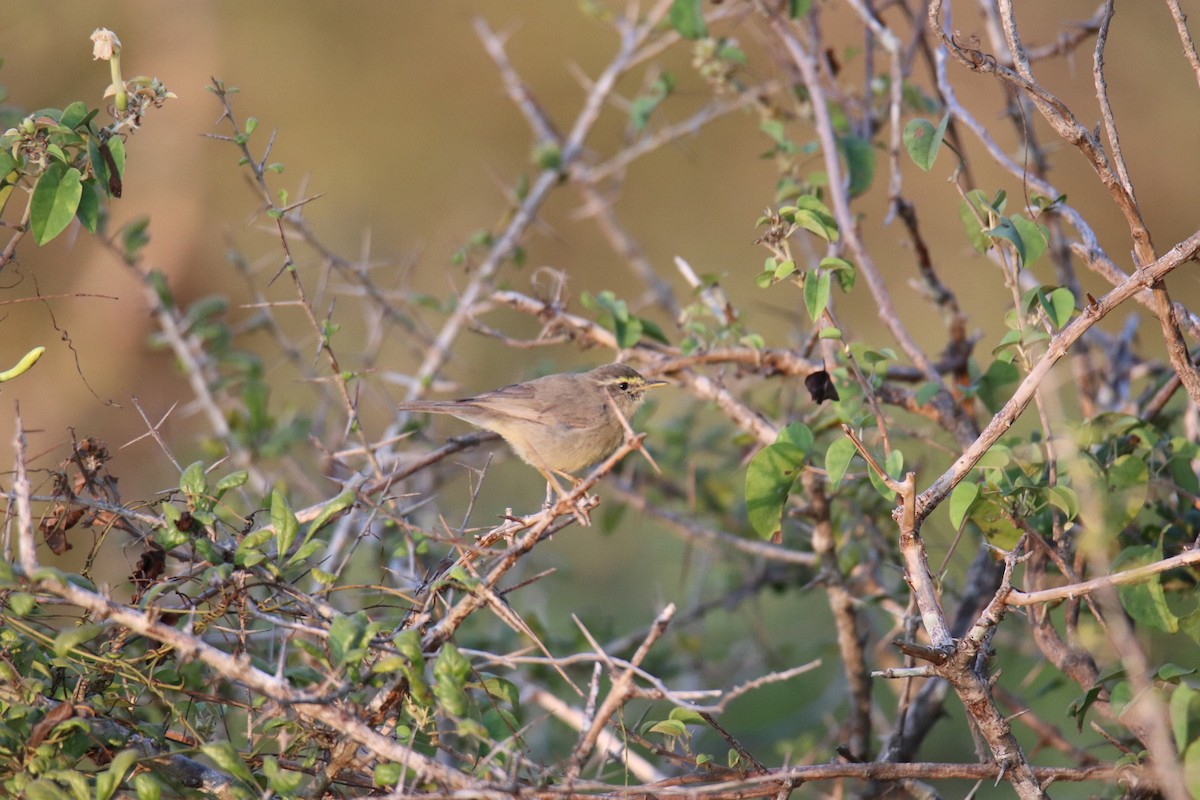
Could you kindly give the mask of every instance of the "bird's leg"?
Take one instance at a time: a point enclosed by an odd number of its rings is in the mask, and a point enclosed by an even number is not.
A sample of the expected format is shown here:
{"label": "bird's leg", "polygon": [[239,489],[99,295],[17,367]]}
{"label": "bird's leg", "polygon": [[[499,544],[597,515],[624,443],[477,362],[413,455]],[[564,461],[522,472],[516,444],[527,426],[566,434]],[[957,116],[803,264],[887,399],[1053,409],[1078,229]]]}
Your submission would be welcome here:
{"label": "bird's leg", "polygon": [[[573,485],[578,485],[579,479],[569,473],[556,470],[544,469],[539,467],[538,471],[547,479],[547,491],[543,509],[548,510],[570,498],[570,492],[566,491],[558,481],[555,475],[565,478]],[[586,495],[570,505],[571,512],[582,526],[590,526],[590,518],[587,511],[583,506],[583,502],[587,499]]]}

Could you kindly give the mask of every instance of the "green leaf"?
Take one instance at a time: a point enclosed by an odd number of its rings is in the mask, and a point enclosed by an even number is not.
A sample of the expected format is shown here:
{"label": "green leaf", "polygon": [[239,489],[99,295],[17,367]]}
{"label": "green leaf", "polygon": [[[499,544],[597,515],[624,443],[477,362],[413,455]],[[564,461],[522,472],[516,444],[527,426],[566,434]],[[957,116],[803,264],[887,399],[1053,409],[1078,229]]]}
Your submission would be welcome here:
{"label": "green leaf", "polygon": [[793,260],[786,260],[781,262],[776,266],[772,275],[774,280],[781,280],[791,275],[798,270]]}
{"label": "green leaf", "polygon": [[790,444],[799,448],[806,453],[811,452],[814,444],[814,437],[809,427],[801,422],[787,424],[777,435],[776,444]]}
{"label": "green leaf", "polygon": [[16,179],[16,175],[9,175],[16,170],[17,162],[9,150],[0,150],[0,182],[9,183]]}
{"label": "green leaf", "polygon": [[1050,487],[1047,496],[1050,504],[1062,511],[1067,521],[1075,520],[1079,513],[1079,501],[1078,494],[1069,487],[1061,485]]}
{"label": "green leaf", "polygon": [[1186,667],[1175,664],[1171,662],[1167,662],[1160,667],[1155,672],[1155,677],[1159,680],[1170,682],[1176,682],[1180,678],[1197,674],[1200,670],[1195,667]]}
{"label": "green leaf", "polygon": [[276,756],[265,756],[262,761],[262,772],[266,777],[270,788],[279,797],[298,797],[298,789],[306,777],[302,772],[286,770],[279,766]]}
{"label": "green leaf", "polygon": [[688,724],[707,724],[701,714],[693,710],[679,707],[674,707],[669,714],[669,719],[676,720]]}
{"label": "green leaf", "polygon": [[1200,739],[1191,742],[1182,755],[1184,781],[1190,794],[1194,797],[1200,797]]}
{"label": "green leaf", "polygon": [[325,505],[309,525],[308,537],[319,530],[343,511],[353,505],[356,496],[353,490],[346,490]]}
{"label": "green leaf", "polygon": [[85,229],[94,234],[98,230],[100,223],[100,199],[97,192],[97,187],[93,181],[86,181],[83,186],[79,203],[76,212],[76,216]]}
{"label": "green leaf", "polygon": [[825,240],[831,242],[836,242],[839,234],[835,223],[832,227],[828,221],[813,211],[806,209],[798,209],[794,215],[794,220],[798,226],[815,234]]}
{"label": "green leaf", "polygon": [[1027,250],[1026,243],[1010,217],[1001,217],[992,228],[987,231],[988,235],[994,240],[1010,242],[1016,252],[1022,267],[1027,263]]}
{"label": "green leaf", "polygon": [[646,733],[653,733],[676,738],[685,736],[687,732],[683,723],[676,720],[669,719],[660,721],[650,726]]}
{"label": "green leaf", "polygon": [[46,169],[36,184],[30,204],[30,223],[37,245],[43,245],[52,240],[64,230],[74,218],[82,195],[82,178],[79,169],[55,162]]}
{"label": "green leaf", "polygon": [[857,449],[849,438],[842,437],[835,440],[826,451],[825,458],[825,468],[832,489],[837,489],[846,473],[853,458],[857,453]]}
{"label": "green leaf", "polygon": [[1134,519],[1145,503],[1149,487],[1149,472],[1146,462],[1139,455],[1127,454],[1117,458],[1106,472],[1107,493],[1104,499],[1107,518],[1111,530],[1116,533]]}
{"label": "green leaf", "polygon": [[252,775],[241,757],[229,741],[217,741],[200,746],[201,751],[216,764],[222,770],[245,782],[253,784],[254,780]]}
{"label": "green leaf", "polygon": [[902,142],[911,159],[918,167],[927,172],[932,168],[943,141],[949,118],[949,111],[943,117],[936,129],[932,123],[924,119],[913,119],[906,125],[902,135]]}
{"label": "green leaf", "polygon": [[278,555],[282,557],[288,552],[298,532],[299,524],[284,495],[277,489],[272,491],[271,506],[271,518],[276,538]]}
{"label": "green leaf", "polygon": [[98,800],[110,800],[136,762],[138,755],[137,751],[132,749],[123,749],[114,756],[107,769],[97,774],[95,780],[95,790],[94,797]]}
{"label": "green leaf", "polygon": [[1055,328],[1060,330],[1068,324],[1075,309],[1075,298],[1069,290],[1062,287],[1053,290],[1049,295],[1041,294],[1039,300],[1051,323]]}
{"label": "green leaf", "polygon": [[470,673],[470,663],[452,643],[446,643],[439,654],[434,666],[434,693],[442,709],[452,717],[459,717],[467,712],[467,697],[465,691],[465,685]]}
{"label": "green leaf", "polygon": [[203,462],[197,461],[188,466],[181,475],[179,486],[181,492],[190,497],[204,496],[208,490],[207,479]]}
{"label": "green leaf", "polygon": [[1048,245],[1049,233],[1046,227],[1028,219],[1018,213],[1008,219],[1020,236],[1024,246],[1025,254],[1023,261],[1023,266],[1028,266],[1036,261],[1044,252]]}
{"label": "green leaf", "polygon": [[990,413],[996,413],[1008,399],[1008,388],[1019,381],[1020,377],[1018,369],[1011,363],[997,359],[993,361],[979,381],[977,391],[978,395]]}
{"label": "green leaf", "polygon": [[630,348],[637,344],[641,337],[643,328],[641,321],[637,318],[630,315],[625,301],[616,297],[615,293],[606,290],[593,297],[585,293],[583,300],[585,307],[595,307],[607,311],[611,318],[611,327],[620,348],[625,349]]}
{"label": "green leaf", "polygon": [[[1155,574],[1148,579],[1137,583],[1118,586],[1118,592],[1122,605],[1134,620],[1162,631],[1175,634],[1179,629],[1179,620],[1168,608],[1160,576]],[[1162,551],[1158,546],[1146,545],[1136,545],[1124,549],[1113,561],[1114,573],[1162,561]]]}
{"label": "green leaf", "polygon": [[669,13],[669,21],[673,29],[684,38],[693,40],[703,38],[708,35],[707,27],[704,19],[701,0],[673,0]]}
{"label": "green leaf", "polygon": [[670,73],[663,73],[645,93],[636,97],[630,105],[630,117],[632,126],[636,131],[645,129],[654,110],[670,95],[674,87],[674,80]]}
{"label": "green leaf", "polygon": [[37,606],[36,598],[33,594],[22,592],[15,592],[7,597],[7,601],[10,608],[15,615],[23,617],[32,613]]}
{"label": "green leaf", "polygon": [[392,788],[410,773],[403,765],[392,762],[378,764],[373,771],[373,782],[376,787],[383,788]]}
{"label": "green leaf", "polygon": [[219,496],[232,489],[242,487],[248,480],[248,471],[244,470],[239,470],[225,476],[218,481],[215,488],[215,493]]}
{"label": "green leaf", "polygon": [[849,183],[848,190],[851,197],[858,197],[867,191],[872,183],[876,167],[876,153],[870,141],[856,136],[844,136],[838,138],[837,142],[841,153],[846,162],[849,175]]}
{"label": "green leaf", "polygon": [[1172,692],[1169,702],[1169,715],[1177,749],[1183,751],[1192,740],[1200,738],[1200,692],[1186,684],[1180,683]]}
{"label": "green leaf", "polygon": [[831,291],[831,278],[828,272],[819,270],[815,272],[810,272],[805,275],[803,292],[806,309],[812,322],[818,322],[827,308]]}
{"label": "green leaf", "polygon": [[161,800],[162,790],[161,786],[157,780],[148,773],[140,773],[135,776],[133,781],[136,794],[138,800]]}
{"label": "green leaf", "polygon": [[349,663],[359,661],[366,656],[369,640],[369,628],[368,619],[363,611],[352,615],[340,615],[331,622],[327,641],[332,666],[339,669]]}
{"label": "green leaf", "polygon": [[780,208],[780,214],[791,219],[799,226],[814,233],[827,241],[834,242],[839,239],[839,229],[835,218],[827,206],[815,195],[805,194],[797,197],[793,205]]}
{"label": "green leaf", "polygon": [[924,406],[932,400],[941,391],[941,386],[937,382],[927,381],[920,386],[914,394],[914,400],[918,407]]}
{"label": "green leaf", "polygon": [[789,14],[792,19],[796,19],[804,16],[808,13],[812,0],[789,0]]}
{"label": "green leaf", "polygon": [[982,495],[972,508],[969,517],[972,522],[980,528],[988,542],[1002,550],[1009,551],[1015,546],[1022,533],[1012,522],[1010,512],[1003,502],[993,495]]}
{"label": "green leaf", "polygon": [[81,625],[61,632],[55,637],[53,648],[56,655],[60,658],[67,656],[70,652],[80,645],[95,638],[105,630],[105,626],[94,623]]}
{"label": "green leaf", "polygon": [[982,225],[977,217],[972,213],[970,205],[964,201],[959,203],[959,217],[966,231],[968,239],[977,253],[985,253],[990,245],[990,240],[984,232]]}
{"label": "green leaf", "polygon": [[137,256],[139,252],[150,240],[147,230],[150,221],[149,217],[141,217],[132,221],[121,229],[120,238],[126,259],[132,262]]}
{"label": "green leaf", "polygon": [[839,286],[843,292],[848,292],[853,289],[856,279],[856,268],[850,261],[837,257],[826,257],[821,260],[818,266],[822,269],[827,270],[837,279]]}
{"label": "green leaf", "polygon": [[492,698],[512,708],[516,708],[519,704],[520,698],[520,691],[517,685],[511,681],[494,675],[487,675],[480,681],[480,687]]}
{"label": "green leaf", "polygon": [[752,459],[747,469],[745,493],[748,518],[754,531],[763,539],[774,539],[781,531],[782,514],[791,488],[803,467],[805,451],[791,443],[776,443],[763,448]]}
{"label": "green leaf", "polygon": [[123,139],[119,136],[113,136],[107,140],[108,148],[114,164],[117,168],[117,177],[123,180],[126,161],[126,156]]}
{"label": "green leaf", "polygon": [[[883,467],[889,477],[899,480],[902,475],[904,462],[903,453],[898,449],[893,449],[885,460]],[[895,501],[895,494],[884,482],[874,469],[868,469],[868,476],[872,484],[882,497],[889,501]]]}
{"label": "green leaf", "polygon": [[245,536],[239,544],[235,553],[234,563],[239,566],[252,567],[264,561],[267,556],[262,551],[263,545],[273,537],[274,531],[269,527],[263,527]]}
{"label": "green leaf", "polygon": [[82,101],[75,101],[69,105],[64,109],[60,118],[59,123],[62,127],[72,129],[76,128],[88,115],[88,108]]}
{"label": "green leaf", "polygon": [[955,487],[950,497],[949,504],[950,521],[953,528],[958,531],[963,524],[974,503],[980,494],[980,487],[977,483],[964,480]]}

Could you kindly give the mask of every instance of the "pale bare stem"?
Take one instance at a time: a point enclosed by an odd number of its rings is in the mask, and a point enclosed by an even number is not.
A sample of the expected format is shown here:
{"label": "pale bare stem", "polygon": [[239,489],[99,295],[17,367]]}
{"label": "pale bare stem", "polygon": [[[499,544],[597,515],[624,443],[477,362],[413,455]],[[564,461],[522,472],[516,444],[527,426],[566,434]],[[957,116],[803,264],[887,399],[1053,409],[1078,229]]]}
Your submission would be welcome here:
{"label": "pale bare stem", "polygon": [[170,448],[162,438],[159,430],[179,403],[174,404],[163,415],[157,423],[151,423],[138,398],[134,396],[131,401],[147,428],[147,433],[134,439],[122,446],[124,448],[146,436],[152,437],[164,454],[171,462],[178,472],[182,473],[184,468],[175,457]]}
{"label": "pale bare stem", "polygon": [[564,786],[571,787],[578,778],[584,761],[594,750],[602,732],[609,721],[633,694],[635,671],[648,655],[651,647],[661,638],[675,613],[675,604],[669,604],[658,616],[640,646],[630,660],[630,667],[611,677],[612,686],[574,747],[563,780]]}
{"label": "pale bare stem", "polygon": [[[1104,76],[1104,52],[1109,28],[1114,12],[1113,0],[1106,0],[1102,22],[1097,36],[1093,66],[1093,76],[1116,172],[1133,209],[1137,211],[1137,203],[1122,150]],[[1158,284],[1153,289],[1155,300],[1155,312],[1159,319],[1170,360],[1194,404],[1200,405],[1200,376],[1183,341],[1168,292],[1164,284]],[[1135,228],[1136,254],[1141,264],[1154,256],[1148,230],[1141,236]],[[1142,226],[1140,212],[1137,217],[1137,226]]]}
{"label": "pale bare stem", "polygon": [[[303,205],[317,198],[308,198],[285,207],[277,206],[266,180],[266,162],[271,145],[267,145],[263,156],[256,160],[250,150],[247,136],[233,139],[250,167],[256,183],[279,235],[284,261],[278,274],[289,273],[302,311],[327,362],[329,373],[328,378],[336,388],[347,420],[346,429],[353,432],[363,447],[363,455],[376,479],[382,478],[385,473],[367,439],[366,428],[359,419],[356,399],[352,394],[325,326],[317,317],[302,281],[290,247],[284,221],[289,216],[299,217]],[[214,91],[225,109],[222,118],[227,120],[236,133],[241,132],[223,85],[213,80]]]}
{"label": "pale bare stem", "polygon": [[[481,549],[501,540],[512,540],[512,545],[496,555],[494,561],[481,577],[481,586],[494,588],[505,574],[514,567],[521,557],[554,532],[565,526],[560,517],[572,517],[577,509],[588,510],[599,502],[598,498],[588,496],[587,492],[616,466],[619,461],[640,447],[642,434],[628,440],[567,493],[553,506],[538,513],[524,517],[514,517],[497,527],[478,537],[478,548],[471,552],[472,556],[485,551]],[[467,594],[446,612],[438,622],[427,630],[423,638],[423,648],[429,653],[449,639],[461,624],[488,601],[482,592],[474,591]],[[404,627],[415,628],[425,627],[425,618],[418,617],[407,621]],[[437,583],[435,577],[426,584]]]}
{"label": "pale bare stem", "polygon": [[19,565],[26,579],[31,578],[38,570],[38,564],[30,497],[31,485],[27,474],[25,433],[18,403],[15,410],[14,462],[13,501],[17,510],[17,538],[19,554]]}
{"label": "pale bare stem", "polygon": [[[618,737],[606,729],[602,729],[596,745],[613,760],[626,766],[635,777],[644,782],[652,782],[666,780],[666,775],[660,772],[648,761],[639,754],[627,748]],[[558,698],[541,688],[534,688],[528,701],[542,707],[557,719],[578,732],[582,732],[587,724],[589,717],[579,710],[568,705]]]}
{"label": "pale bare stem", "polygon": [[[717,347],[685,356],[676,348],[643,341],[629,351],[640,360],[650,365],[653,374],[667,374],[685,378],[684,387],[692,391],[699,399],[712,400],[723,390],[715,381],[689,372],[691,367],[720,364],[733,364],[768,375],[803,377],[825,368],[822,360],[804,358],[793,351],[779,348]],[[572,339],[589,345],[618,350],[613,333],[589,319],[568,313],[554,305],[518,292],[505,290],[494,292],[487,301],[482,301],[475,309],[476,314],[483,313],[493,304],[499,304],[538,318],[543,324],[538,340],[566,333]],[[739,426],[759,437],[771,435],[752,419],[757,412],[741,405],[726,392],[731,418],[739,422]],[[910,367],[896,366],[887,369],[884,375],[888,380],[923,381],[923,374]],[[714,313],[726,314],[723,303],[718,296],[710,293],[701,296],[712,300]],[[762,439],[767,445],[775,441]]]}
{"label": "pale bare stem", "polygon": [[[403,313],[400,309],[407,301],[406,297],[395,298],[389,290],[382,288],[371,279],[369,271],[383,265],[378,262],[372,262],[364,241],[364,252],[360,260],[352,261],[337,254],[322,242],[312,230],[306,218],[300,215],[290,214],[283,219],[300,239],[317,254],[325,264],[340,273],[358,287],[371,302],[371,309],[389,322],[399,325],[408,333],[416,337],[422,346],[430,341],[428,331],[424,330],[413,317]],[[290,345],[283,350],[287,352],[293,349]]]}
{"label": "pale bare stem", "polygon": [[[1021,165],[1013,161],[991,136],[986,127],[959,103],[946,73],[946,49],[938,48],[935,53],[935,64],[939,91],[954,119],[963,123],[985,147],[991,160],[1044,196],[1054,198],[1062,195],[1058,189],[1037,175],[1028,173]],[[1094,232],[1081,215],[1069,204],[1057,204],[1054,212],[1066,220],[1083,241],[1071,243],[1071,250],[1093,270],[1115,287],[1129,278],[1128,274],[1118,268],[1102,249]],[[1172,309],[1182,328],[1196,341],[1200,341],[1200,318],[1180,303],[1173,303]],[[1157,313],[1157,303],[1149,289],[1134,296],[1137,302]],[[941,5],[938,0],[931,7],[931,15]]]}
{"label": "pale bare stem", "polygon": [[561,143],[561,135],[547,113],[538,103],[529,87],[519,76],[508,57],[505,46],[507,36],[500,36],[493,32],[481,17],[474,19],[474,28],[486,51],[495,64],[502,80],[504,89],[509,98],[522,113],[539,142]]}
{"label": "pale bare stem", "polygon": [[890,679],[925,679],[938,677],[936,670],[929,666],[920,666],[918,667],[890,668],[879,670],[875,670],[870,673],[871,677]]}
{"label": "pale bare stem", "polygon": [[17,247],[20,242],[29,231],[29,225],[31,209],[31,205],[28,201],[24,209],[20,223],[14,226],[14,232],[0,252],[0,271],[13,260]]}
{"label": "pale bare stem", "polygon": [[[559,163],[556,168],[544,170],[534,181],[524,199],[515,210],[506,228],[498,237],[482,263],[475,270],[470,281],[460,294],[456,308],[445,322],[428,351],[416,374],[416,380],[406,399],[415,399],[449,356],[451,345],[469,320],[469,315],[476,302],[491,290],[492,281],[537,215],[539,209],[552,190],[559,185],[561,172],[570,170],[583,153],[583,143],[595,124],[606,100],[613,90],[617,81],[671,4],[660,1],[642,25],[626,21],[619,26],[621,40],[618,52],[594,83],[569,133],[562,143]],[[481,21],[477,26],[480,35],[491,35],[495,44],[501,43]]]}
{"label": "pale bare stem", "polygon": [[[578,696],[582,697],[583,693],[562,668],[537,635],[529,626],[492,587],[482,585],[474,589],[483,594],[491,611],[511,629],[516,633],[527,638],[546,657],[547,661],[563,680]],[[464,564],[474,577],[480,577],[471,560],[465,560]]]}
{"label": "pale bare stem", "polygon": [[[1125,218],[1134,243],[1135,260],[1138,266],[1149,263],[1155,256],[1152,243],[1126,178],[1122,179],[1119,168],[1114,172],[1098,141],[1078,121],[1068,107],[1034,81],[1016,27],[1011,0],[997,0],[1006,39],[1016,67],[1016,72],[1001,65],[991,56],[960,44],[941,28],[938,16],[942,0],[934,0],[930,6],[931,24],[946,46],[963,64],[976,71],[993,74],[1014,87],[1027,93],[1043,116],[1063,139],[1077,148],[1088,160]],[[1150,306],[1160,321],[1172,366],[1180,376],[1193,402],[1200,405],[1200,373],[1190,359],[1182,342],[1172,304],[1164,285],[1151,286],[1154,297]],[[1102,40],[1098,38],[1098,48],[1102,48]],[[1102,82],[1098,88],[1103,92]]]}
{"label": "pale bare stem", "polygon": [[327,726],[380,759],[405,765],[424,778],[451,788],[470,789],[482,786],[481,780],[463,774],[376,732],[364,722],[358,709],[332,695],[318,695],[295,690],[285,678],[271,675],[253,666],[250,656],[230,654],[205,642],[202,638],[156,620],[152,614],[133,609],[52,574],[37,583],[37,590],[60,598],[82,609],[98,621],[107,621],[127,628],[133,633],[164,644],[184,660],[198,660],[209,668],[221,679],[264,697],[302,720]]}
{"label": "pale bare stem", "polygon": [[875,301],[880,318],[908,357],[924,374],[927,380],[938,384],[942,391],[947,391],[940,375],[901,322],[888,290],[874,261],[859,234],[855,217],[850,208],[833,125],[826,103],[825,91],[816,60],[793,34],[788,21],[767,2],[759,5],[768,16],[771,27],[783,43],[793,62],[798,69],[811,96],[816,133],[821,143],[825,169],[829,177],[829,195],[841,235],[860,273],[865,279]]}
{"label": "pale bare stem", "polygon": [[[906,60],[902,49],[898,48],[889,53],[891,68],[889,94],[889,126],[890,130],[888,147],[889,163],[889,177],[888,196],[893,199],[898,198],[902,190],[901,163],[901,150],[903,130],[902,119],[903,92],[908,72]],[[890,221],[890,215],[895,210],[893,205],[885,224]]]}
{"label": "pale bare stem", "polygon": [[1136,205],[1135,195],[1121,147],[1115,119],[1109,97],[1108,88],[1104,75],[1104,52],[1112,19],[1115,12],[1113,0],[1105,0],[1102,19],[1096,38],[1093,62],[1093,79],[1096,90],[1117,176],[1125,191]]}
{"label": "pale bare stem", "polygon": [[1165,0],[1174,21],[1182,44],[1184,53],[1193,72],[1198,84],[1200,84],[1200,56],[1198,56],[1194,41],[1187,26],[1187,18],[1180,6],[1178,0]]}
{"label": "pale bare stem", "polygon": [[[954,645],[928,563],[927,555],[919,528],[921,521],[916,509],[915,473],[908,472],[902,484],[882,475],[889,488],[895,490],[899,496],[900,506],[892,513],[899,526],[899,548],[904,567],[905,579],[913,594],[930,642],[930,656],[936,661],[953,651]],[[859,442],[855,444],[861,454],[866,451]]]}
{"label": "pale bare stem", "polygon": [[237,467],[248,471],[255,491],[263,492],[272,483],[254,462],[252,454],[233,436],[229,423],[229,417],[222,408],[224,401],[212,390],[217,384],[216,366],[205,351],[200,341],[186,330],[183,316],[177,308],[164,306],[158,293],[146,278],[158,269],[151,265],[142,268],[126,259],[125,255],[112,239],[101,239],[101,243],[130,269],[141,284],[145,300],[153,311],[161,334],[179,363],[194,397],[192,406],[200,409],[213,436],[219,440]]}
{"label": "pale bare stem", "polygon": [[[979,652],[1004,614],[1004,597],[1011,589],[1012,570],[1022,558],[1016,549],[1006,557],[1004,575],[999,589],[967,633],[956,644],[951,640],[949,649],[938,648],[934,632],[930,630],[934,653],[944,657],[930,659],[939,675],[950,682],[1002,770],[1001,777],[1010,782],[1021,798],[1042,798],[1046,796],[1012,731],[1008,721],[999,711],[992,696],[990,683],[979,662]],[[906,576],[916,592],[919,584],[929,580],[927,568],[915,573],[910,558],[906,556]],[[902,522],[902,552],[909,534]],[[922,615],[928,628],[930,615],[922,607]],[[918,603],[921,604],[921,593],[917,592]]]}
{"label": "pale bare stem", "polygon": [[646,494],[631,483],[618,480],[610,480],[606,485],[606,490],[632,509],[656,519],[668,530],[677,533],[681,539],[691,544],[706,547],[717,553],[723,553],[734,550],[768,561],[801,566],[816,566],[817,556],[813,553],[754,539],[706,525],[691,517],[676,513],[649,499]]}
{"label": "pale bare stem", "polygon": [[1028,606],[1084,596],[1102,589],[1145,582],[1164,572],[1180,567],[1200,564],[1200,550],[1189,550],[1177,555],[1149,564],[1082,582],[1037,591],[1025,592],[1013,589],[1004,602],[1013,606]]}
{"label": "pale bare stem", "polygon": [[[848,367],[855,380],[859,385],[875,419],[876,427],[885,455],[890,455],[892,451],[891,436],[889,430],[889,425],[880,405],[878,395],[873,385],[863,373],[848,341],[842,341],[842,353]],[[827,308],[823,313],[822,318],[832,327],[840,328],[832,312]]]}
{"label": "pale bare stem", "polygon": [[860,455],[876,475],[887,487],[891,491],[899,495],[904,492],[904,485],[890,476],[866,446],[858,437],[848,425],[842,423],[841,428],[843,432],[850,440]]}
{"label": "pale bare stem", "polygon": [[841,662],[851,692],[845,738],[851,760],[862,761],[870,760],[873,738],[871,720],[871,682],[864,649],[867,622],[859,613],[859,604],[844,580],[837,553],[840,545],[835,536],[830,504],[823,482],[807,470],[800,476],[808,506],[808,515],[813,521],[812,550],[820,559],[821,570],[818,579],[824,587],[833,616]]}
{"label": "pale bare stem", "polygon": [[922,521],[974,467],[991,446],[1005,433],[1022,413],[1053,366],[1084,333],[1112,310],[1130,298],[1150,287],[1183,264],[1195,258],[1200,249],[1200,231],[1193,234],[1156,261],[1138,270],[1121,284],[1091,305],[1050,340],[1046,351],[1031,368],[1014,393],[971,446],[917,498],[917,518]]}
{"label": "pale bare stem", "polygon": [[750,434],[763,446],[775,443],[779,433],[778,428],[758,411],[740,400],[729,390],[716,381],[706,375],[688,372],[681,372],[676,375],[680,382],[694,397],[711,402],[738,427],[745,432]]}
{"label": "pale bare stem", "polygon": [[[1173,737],[1168,710],[1159,693],[1155,691],[1152,681],[1153,670],[1116,594],[1109,586],[1096,593],[1107,624],[1107,639],[1118,654],[1133,693],[1133,699],[1122,712],[1122,717],[1150,753],[1151,767],[1163,796],[1171,800],[1188,800],[1195,798],[1186,784]],[[1098,553],[1094,561],[1103,562]]]}
{"label": "pale bare stem", "polygon": [[601,163],[592,166],[581,164],[575,170],[576,177],[584,183],[598,186],[601,181],[620,175],[637,159],[656,152],[666,145],[683,138],[694,136],[707,124],[731,113],[759,103],[759,98],[777,91],[782,87],[774,82],[767,82],[760,86],[750,87],[731,97],[718,97],[709,104],[686,119],[666,125],[636,140]]}

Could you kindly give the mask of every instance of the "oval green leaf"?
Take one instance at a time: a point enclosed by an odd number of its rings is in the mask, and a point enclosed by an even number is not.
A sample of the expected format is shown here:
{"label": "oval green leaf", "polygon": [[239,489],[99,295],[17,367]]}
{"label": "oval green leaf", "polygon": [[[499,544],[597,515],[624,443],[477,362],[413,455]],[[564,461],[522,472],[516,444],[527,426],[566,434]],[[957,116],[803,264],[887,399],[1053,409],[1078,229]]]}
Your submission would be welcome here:
{"label": "oval green leaf", "polygon": [[802,449],[792,444],[777,443],[761,449],[751,461],[747,471],[745,495],[748,518],[753,529],[762,539],[771,539],[780,532],[782,515],[789,493],[802,467],[805,454]]}
{"label": "oval green leaf", "polygon": [[37,245],[43,245],[52,240],[64,230],[74,218],[82,195],[82,179],[78,169],[56,162],[48,167],[39,179],[33,193],[30,205],[30,224]]}

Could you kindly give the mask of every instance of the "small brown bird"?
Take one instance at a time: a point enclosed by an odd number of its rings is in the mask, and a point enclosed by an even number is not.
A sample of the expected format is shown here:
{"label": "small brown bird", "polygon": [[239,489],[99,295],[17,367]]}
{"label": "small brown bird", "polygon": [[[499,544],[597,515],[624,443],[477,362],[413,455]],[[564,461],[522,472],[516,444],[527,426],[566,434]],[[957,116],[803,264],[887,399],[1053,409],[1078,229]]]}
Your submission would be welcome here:
{"label": "small brown bird", "polygon": [[554,488],[560,488],[552,476],[559,475],[576,482],[572,473],[598,462],[615,451],[625,438],[625,423],[642,404],[649,389],[667,385],[666,381],[648,379],[625,364],[610,364],[582,373],[555,374],[504,387],[473,397],[449,401],[417,401],[398,404],[397,410],[407,412],[449,414],[476,426],[500,434],[520,458],[543,474]]}

